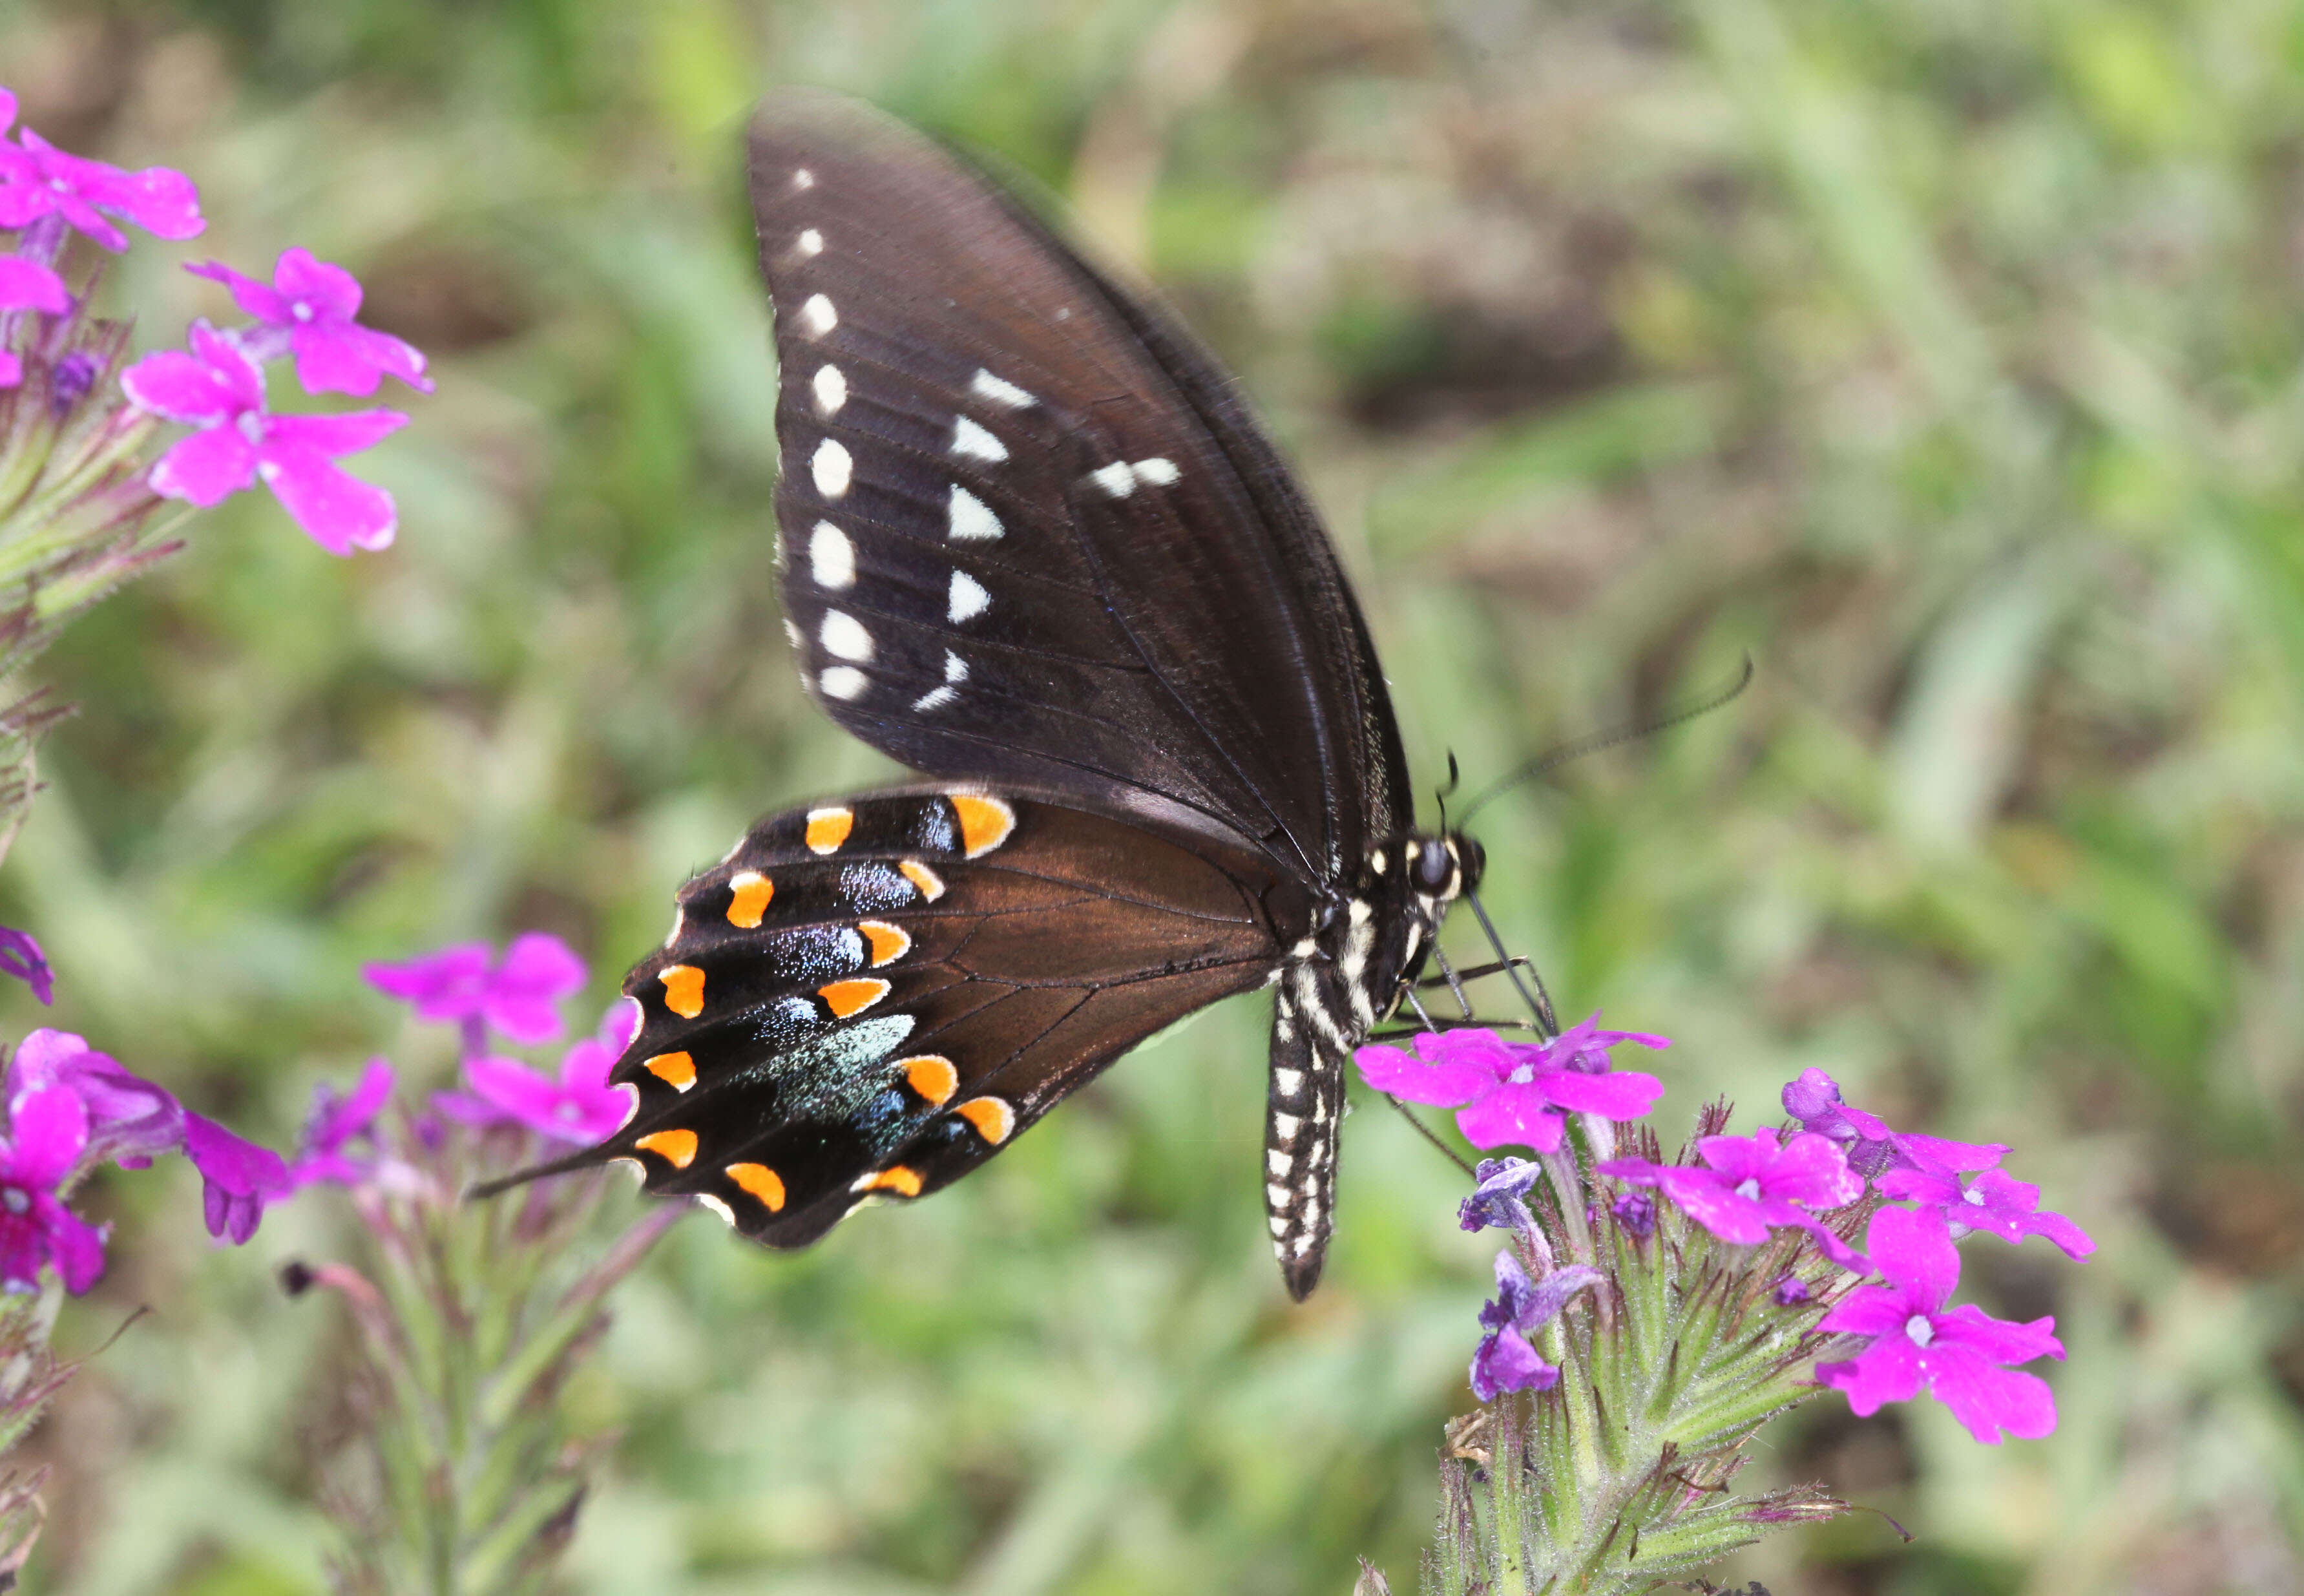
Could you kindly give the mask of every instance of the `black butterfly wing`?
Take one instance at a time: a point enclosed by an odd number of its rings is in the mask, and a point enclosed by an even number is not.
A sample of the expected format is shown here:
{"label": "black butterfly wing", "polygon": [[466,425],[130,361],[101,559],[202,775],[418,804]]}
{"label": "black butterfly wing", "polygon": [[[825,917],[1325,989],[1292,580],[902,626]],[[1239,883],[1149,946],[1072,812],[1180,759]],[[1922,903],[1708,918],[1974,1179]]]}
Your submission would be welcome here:
{"label": "black butterfly wing", "polygon": [[610,1077],[637,1093],[637,1111],[615,1138],[570,1163],[629,1157],[642,1165],[650,1191],[710,1198],[748,1235],[775,1246],[805,1246],[868,1196],[915,1197],[950,1183],[993,1154],[1065,1095],[1148,1035],[1218,998],[1266,982],[1280,956],[1264,899],[1288,893],[1259,853],[1220,836],[1141,826],[1032,796],[921,790],[873,794],[766,818],[723,862],[684,887],[673,935],[626,981],[644,1015],[640,1033]]}
{"label": "black butterfly wing", "polygon": [[1023,212],[926,140],[850,101],[803,93],[770,104],[752,126],[750,183],[784,380],[778,416],[786,608],[809,684],[840,725],[906,764],[942,777],[1028,785],[1118,810],[1147,794],[1188,806],[1257,842],[1303,879],[1333,883],[1406,820],[1405,764],[1389,701],[1360,617],[1317,520],[1223,374],[1169,319],[1106,281]]}

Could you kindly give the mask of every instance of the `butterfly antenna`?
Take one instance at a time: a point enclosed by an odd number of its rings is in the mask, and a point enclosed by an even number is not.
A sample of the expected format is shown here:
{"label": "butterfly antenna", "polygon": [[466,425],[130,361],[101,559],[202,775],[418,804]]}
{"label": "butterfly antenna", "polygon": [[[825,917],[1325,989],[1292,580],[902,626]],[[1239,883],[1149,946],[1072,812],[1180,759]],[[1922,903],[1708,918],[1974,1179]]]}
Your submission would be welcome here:
{"label": "butterfly antenna", "polygon": [[1457,757],[1452,750],[1447,752],[1448,778],[1445,784],[1436,792],[1439,818],[1439,829],[1444,834],[1447,829],[1446,806],[1449,798],[1460,786],[1461,774]]}
{"label": "butterfly antenna", "polygon": [[480,1201],[541,1178],[600,1167],[604,1161],[597,1150],[588,1149],[549,1162],[529,1167],[494,1179],[477,1183],[466,1188],[462,1199],[467,1201]]}
{"label": "butterfly antenna", "polygon": [[1512,788],[1537,778],[1563,765],[1620,744],[1650,736],[1724,707],[1743,693],[1757,672],[1751,654],[1745,653],[1738,677],[1729,685],[1692,704],[1672,709],[1642,722],[1577,738],[1554,746],[1488,786],[1463,811],[1464,823],[1494,799]]}

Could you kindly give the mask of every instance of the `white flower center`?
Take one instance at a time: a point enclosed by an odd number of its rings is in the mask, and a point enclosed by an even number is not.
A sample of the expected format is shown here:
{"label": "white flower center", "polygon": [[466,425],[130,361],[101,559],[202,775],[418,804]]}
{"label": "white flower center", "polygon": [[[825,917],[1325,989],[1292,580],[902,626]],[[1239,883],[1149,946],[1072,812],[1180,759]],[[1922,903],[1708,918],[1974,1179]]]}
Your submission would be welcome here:
{"label": "white flower center", "polygon": [[260,410],[247,410],[241,412],[236,418],[235,424],[241,436],[253,446],[264,442],[266,428],[266,418]]}
{"label": "white flower center", "polygon": [[565,1121],[574,1121],[581,1118],[581,1111],[578,1105],[569,1100],[564,1100],[557,1105],[555,1111],[558,1117]]}
{"label": "white flower center", "polygon": [[1905,1327],[1905,1332],[1909,1339],[1918,1346],[1926,1347],[1932,1343],[1934,1333],[1932,1322],[1927,1315],[1916,1313],[1909,1319]]}
{"label": "white flower center", "polygon": [[1758,1200],[1761,1194],[1759,1184],[1756,1177],[1748,1177],[1734,1188],[1736,1194],[1746,1199],[1755,1201]]}
{"label": "white flower center", "polygon": [[30,1197],[24,1191],[14,1185],[0,1186],[0,1205],[4,1205],[10,1213],[19,1215],[28,1212],[31,1205]]}
{"label": "white flower center", "polygon": [[312,319],[315,313],[309,302],[300,300],[292,302],[291,310],[293,318],[301,322],[307,322]]}
{"label": "white flower center", "polygon": [[1507,1078],[1509,1083],[1519,1084],[1527,1084],[1532,1082],[1534,1073],[1532,1065],[1523,1064],[1515,1068]]}
{"label": "white flower center", "polygon": [[1974,1189],[1967,1189],[1962,1192],[1963,1201],[1972,1205],[1981,1206],[1985,1204],[1986,1199],[1983,1193]]}
{"label": "white flower center", "polygon": [[57,192],[67,192],[70,189],[70,184],[64,177],[51,177],[48,183],[52,190]]}

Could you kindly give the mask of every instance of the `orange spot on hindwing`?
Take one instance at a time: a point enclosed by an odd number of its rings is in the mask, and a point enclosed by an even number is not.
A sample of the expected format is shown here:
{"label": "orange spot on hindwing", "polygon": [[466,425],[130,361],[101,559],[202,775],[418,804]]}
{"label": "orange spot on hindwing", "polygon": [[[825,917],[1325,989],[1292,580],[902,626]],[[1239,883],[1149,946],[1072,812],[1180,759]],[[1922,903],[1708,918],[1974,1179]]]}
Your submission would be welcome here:
{"label": "orange spot on hindwing", "polygon": [[901,872],[921,894],[927,900],[933,902],[941,896],[945,889],[944,882],[935,872],[919,861],[908,859],[901,862],[898,867]]}
{"label": "orange spot on hindwing", "polygon": [[760,924],[764,913],[773,897],[773,883],[760,872],[746,870],[730,879],[731,899],[726,916],[729,922],[741,929],[755,929]]}
{"label": "orange spot on hindwing", "polygon": [[889,1191],[906,1198],[918,1197],[922,1188],[922,1178],[917,1171],[900,1164],[860,1178],[853,1189],[860,1192]]}
{"label": "orange spot on hindwing", "polygon": [[810,811],[806,819],[805,840],[809,849],[819,854],[827,854],[836,851],[847,839],[852,829],[854,819],[853,810],[844,807]]}
{"label": "orange spot on hindwing", "polygon": [[897,926],[880,921],[863,921],[858,929],[869,943],[872,955],[870,962],[875,968],[885,965],[902,956],[911,946],[911,937]]}
{"label": "orange spot on hindwing", "polygon": [[662,971],[658,977],[665,989],[665,1003],[667,1009],[683,1018],[696,1018],[702,1011],[706,976],[701,969],[689,965],[675,965]]}
{"label": "orange spot on hindwing", "polygon": [[698,1150],[699,1138],[695,1132],[683,1129],[670,1129],[651,1133],[636,1139],[634,1148],[661,1156],[676,1169],[684,1169],[692,1162]]}
{"label": "orange spot on hindwing", "polygon": [[818,989],[817,994],[831,1010],[835,1018],[844,1019],[877,1003],[891,989],[888,981],[868,978],[856,978],[831,982]]}
{"label": "orange spot on hindwing", "polygon": [[951,1060],[942,1056],[929,1055],[899,1060],[898,1065],[905,1070],[905,1079],[911,1089],[932,1107],[940,1108],[952,1097],[958,1086],[958,1072]]}
{"label": "orange spot on hindwing", "polygon": [[947,795],[957,815],[965,855],[972,859],[999,847],[1012,831],[1016,820],[1013,810],[1003,801],[978,794],[954,794]]}
{"label": "orange spot on hindwing", "polygon": [[995,1146],[1004,1142],[1014,1131],[1015,1115],[1012,1107],[1003,1099],[988,1096],[973,1099],[958,1107],[954,1111],[971,1125],[987,1142]]}
{"label": "orange spot on hindwing", "polygon": [[773,1212],[780,1211],[786,1201],[785,1187],[780,1176],[772,1168],[756,1162],[742,1162],[726,1166],[725,1173],[732,1181]]}
{"label": "orange spot on hindwing", "polygon": [[644,1061],[643,1068],[681,1091],[686,1091],[693,1086],[696,1079],[696,1071],[691,1055],[686,1052],[675,1052],[654,1056]]}

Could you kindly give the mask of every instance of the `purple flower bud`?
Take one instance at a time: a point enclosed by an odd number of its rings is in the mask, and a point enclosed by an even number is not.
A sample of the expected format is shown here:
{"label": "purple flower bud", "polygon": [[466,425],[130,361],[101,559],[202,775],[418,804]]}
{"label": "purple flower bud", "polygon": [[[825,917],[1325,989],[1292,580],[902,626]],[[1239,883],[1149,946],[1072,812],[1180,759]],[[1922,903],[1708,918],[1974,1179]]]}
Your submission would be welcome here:
{"label": "purple flower bud", "polygon": [[1461,1228],[1472,1233],[1489,1227],[1519,1229],[1533,1223],[1525,1204],[1527,1195],[1542,1172],[1540,1165],[1516,1158],[1482,1159],[1477,1168],[1477,1190],[1460,1205],[1459,1217]]}
{"label": "purple flower bud", "polygon": [[1653,1197],[1644,1191],[1630,1191],[1621,1194],[1610,1204],[1610,1210],[1619,1226],[1628,1234],[1639,1238],[1646,1238],[1655,1232],[1657,1207]]}
{"label": "purple flower bud", "polygon": [[63,356],[55,364],[51,373],[49,403],[52,415],[60,419],[70,413],[90,391],[103,369],[103,359],[89,351],[75,350]]}
{"label": "purple flower bud", "polygon": [[1771,1293],[1772,1299],[1777,1306],[1790,1308],[1810,1301],[1811,1294],[1808,1285],[1792,1273],[1787,1272],[1775,1282]]}

